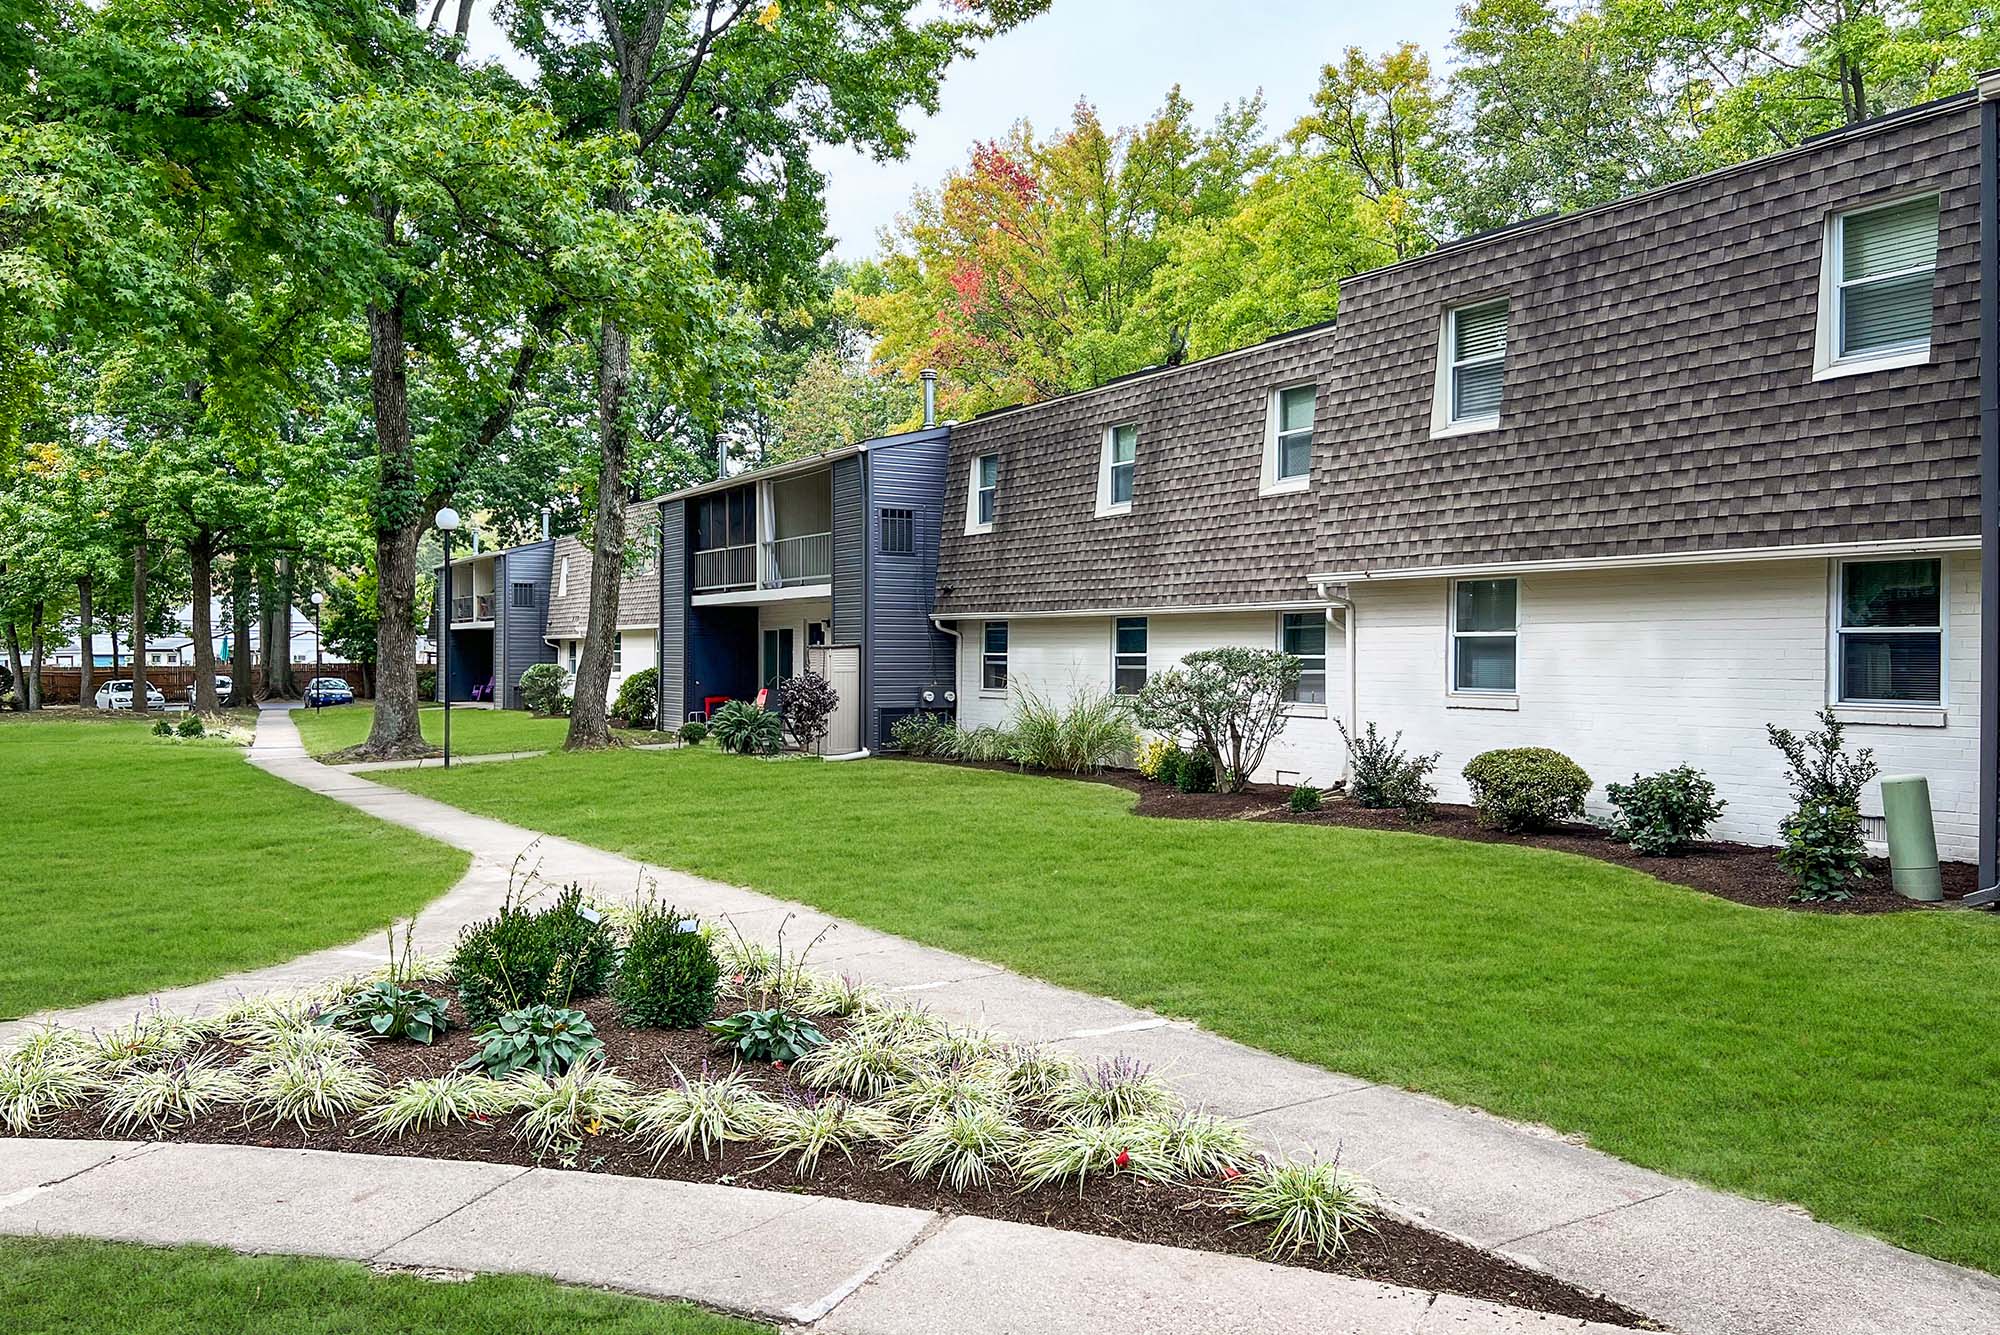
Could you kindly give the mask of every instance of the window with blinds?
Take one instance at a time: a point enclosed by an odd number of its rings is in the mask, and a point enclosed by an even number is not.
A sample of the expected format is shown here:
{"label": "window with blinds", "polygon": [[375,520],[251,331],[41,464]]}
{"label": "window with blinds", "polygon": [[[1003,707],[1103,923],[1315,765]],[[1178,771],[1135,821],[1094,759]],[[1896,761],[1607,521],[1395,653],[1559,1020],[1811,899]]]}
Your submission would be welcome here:
{"label": "window with blinds", "polygon": [[1934,195],[1840,215],[1835,220],[1833,266],[1835,301],[1833,316],[1837,360],[1868,358],[1927,349],[1930,340],[1939,230],[1939,199]]}
{"label": "window with blinds", "polygon": [[1841,564],[1836,649],[1840,701],[1854,704],[1937,705],[1943,702],[1944,633],[1941,562],[1935,558],[1881,561],[1852,561]]}
{"label": "window with blinds", "polygon": [[1447,332],[1449,421],[1452,425],[1496,422],[1500,414],[1509,311],[1508,303],[1503,300],[1453,310],[1449,315]]}

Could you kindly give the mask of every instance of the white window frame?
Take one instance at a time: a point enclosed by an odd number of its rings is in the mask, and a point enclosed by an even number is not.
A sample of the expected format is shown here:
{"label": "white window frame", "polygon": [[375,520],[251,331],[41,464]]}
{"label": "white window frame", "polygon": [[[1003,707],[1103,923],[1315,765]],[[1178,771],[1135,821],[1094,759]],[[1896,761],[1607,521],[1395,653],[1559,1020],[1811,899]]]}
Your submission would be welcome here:
{"label": "white window frame", "polygon": [[[1486,576],[1473,579],[1448,581],[1446,590],[1448,635],[1446,649],[1445,678],[1448,697],[1457,700],[1496,702],[1514,702],[1518,700],[1522,673],[1520,642],[1523,619],[1523,581],[1517,576]],[[1457,621],[1457,589],[1462,582],[1512,582],[1515,587],[1515,615],[1513,629],[1496,631],[1460,631]],[[1461,638],[1510,639],[1514,645],[1515,686],[1511,689],[1460,686],[1457,679],[1458,643]]]}
{"label": "white window frame", "polygon": [[[1112,618],[1110,651],[1111,665],[1110,686],[1113,696],[1121,695],[1118,686],[1119,670],[1136,667],[1141,673],[1141,687],[1150,677],[1150,624],[1148,616],[1134,616],[1116,617]],[[1119,623],[1136,622],[1145,636],[1146,648],[1137,654],[1122,653],[1118,645]],[[1122,693],[1128,699],[1137,692]]]}
{"label": "white window frame", "polygon": [[[981,695],[1005,697],[1011,683],[1011,627],[1006,619],[980,622],[980,666],[979,687]],[[996,654],[989,649],[988,631],[993,626],[1001,627],[1005,647]],[[987,671],[997,661],[1001,675],[1001,684],[997,687],[987,685]]]}
{"label": "white window frame", "polygon": [[[1329,633],[1324,640],[1321,655],[1292,655],[1300,659],[1301,665],[1309,665],[1317,659],[1319,666],[1315,668],[1304,666],[1301,672],[1318,671],[1322,679],[1322,694],[1330,700],[1331,686],[1330,668],[1331,654],[1331,637]],[[1280,653],[1289,653],[1285,640],[1285,624],[1288,617],[1315,618],[1325,625],[1330,625],[1325,611],[1300,610],[1288,612],[1280,612],[1276,615],[1275,646]],[[1285,714],[1309,717],[1326,717],[1329,710],[1326,702],[1316,704],[1294,700],[1282,701]]]}
{"label": "white window frame", "polygon": [[566,598],[569,592],[570,558],[566,555],[559,560],[559,596]]}
{"label": "white window frame", "polygon": [[[1828,703],[1842,711],[1877,711],[1935,716],[1945,709],[1950,698],[1950,658],[1949,559],[1942,553],[1913,553],[1906,556],[1886,555],[1837,559],[1832,565],[1829,595],[1828,624],[1829,628],[1827,694]],[[1845,698],[1843,687],[1843,639],[1850,629],[1844,626],[1845,600],[1845,572],[1849,566],[1929,559],[1937,562],[1939,590],[1938,622],[1935,627],[1852,627],[1852,634],[1936,634],[1939,642],[1939,692],[1936,701],[1886,701]]]}
{"label": "white window frame", "polygon": [[623,646],[623,631],[616,631],[614,635],[614,640],[612,662],[612,674],[617,675],[622,674]]}
{"label": "white window frame", "polygon": [[[1267,495],[1291,493],[1308,490],[1311,482],[1311,440],[1317,425],[1317,395],[1315,383],[1308,381],[1281,385],[1271,390],[1267,397],[1267,418],[1264,447],[1264,461],[1260,494]],[[1315,397],[1312,419],[1304,430],[1308,440],[1308,466],[1306,474],[1281,476],[1279,470],[1282,463],[1282,436],[1289,434],[1282,431],[1282,400],[1286,393],[1302,389],[1311,391]]]}
{"label": "white window frame", "polygon": [[[1842,279],[1845,220],[1927,198],[1941,198],[1939,190],[1931,189],[1909,193],[1866,206],[1829,213],[1823,237],[1815,349],[1815,381],[1927,363],[1931,360],[1932,337],[1919,346],[1848,355],[1840,354],[1840,317],[1845,284]],[[1899,275],[1882,275],[1868,281],[1877,282]],[[1933,264],[1933,303],[1935,299],[1935,260]]]}
{"label": "white window frame", "polygon": [[1132,469],[1133,495],[1136,495],[1136,464],[1140,432],[1139,423],[1128,421],[1116,423],[1106,428],[1102,434],[1096,513],[1098,517],[1128,514],[1132,508],[1131,498],[1121,502],[1112,502],[1113,450],[1117,432],[1129,428],[1133,434],[1133,459],[1129,464],[1120,466]]}
{"label": "white window frame", "polygon": [[[993,531],[993,521],[991,517],[980,519],[980,501],[983,494],[990,492],[993,497],[993,513],[997,516],[997,493],[999,482],[999,456],[996,451],[974,456],[970,462],[965,527],[965,533],[969,535],[989,533]],[[983,488],[981,484],[981,465],[990,458],[994,464],[995,481],[991,488]]]}
{"label": "white window frame", "polygon": [[[1440,325],[1431,435],[1436,438],[1498,429],[1504,409],[1504,371],[1508,350],[1506,346],[1495,356],[1457,361],[1453,356],[1455,323],[1461,313],[1497,306],[1507,306],[1508,341],[1512,338],[1512,308],[1510,296],[1501,293],[1459,303],[1445,310]],[[1479,364],[1498,360],[1503,369],[1503,406],[1492,414],[1466,418],[1454,416],[1454,372],[1461,366]]]}

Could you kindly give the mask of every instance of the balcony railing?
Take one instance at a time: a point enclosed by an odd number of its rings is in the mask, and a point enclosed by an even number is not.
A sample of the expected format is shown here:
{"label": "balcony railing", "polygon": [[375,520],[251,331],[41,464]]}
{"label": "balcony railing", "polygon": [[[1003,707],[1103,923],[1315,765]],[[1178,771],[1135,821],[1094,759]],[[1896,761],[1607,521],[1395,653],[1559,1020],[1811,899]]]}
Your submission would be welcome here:
{"label": "balcony railing", "polygon": [[753,589],[757,587],[756,544],[743,544],[735,546],[699,550],[694,553],[694,589],[706,593]]}
{"label": "balcony railing", "polygon": [[454,596],[452,603],[452,619],[453,623],[491,620],[493,616],[493,595],[488,594],[469,596]]}
{"label": "balcony railing", "polygon": [[832,571],[833,541],[831,532],[800,535],[775,540],[768,543],[772,585],[779,588],[801,585],[830,583]]}

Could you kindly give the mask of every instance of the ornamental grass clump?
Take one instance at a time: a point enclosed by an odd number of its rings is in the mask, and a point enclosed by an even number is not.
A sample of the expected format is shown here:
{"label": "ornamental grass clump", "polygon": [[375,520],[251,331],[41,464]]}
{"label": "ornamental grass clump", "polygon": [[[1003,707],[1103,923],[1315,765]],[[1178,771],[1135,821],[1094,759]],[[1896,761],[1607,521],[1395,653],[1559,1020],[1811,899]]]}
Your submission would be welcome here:
{"label": "ornamental grass clump", "polygon": [[365,1048],[365,1041],[359,1035],[343,1030],[315,1026],[299,1030],[281,1029],[273,1031],[268,1041],[248,1048],[239,1063],[245,1071],[258,1072],[301,1061],[328,1061],[353,1062],[359,1059]]}
{"label": "ornamental grass clump", "polygon": [[82,1050],[83,1059],[101,1074],[114,1075],[135,1067],[153,1066],[180,1055],[205,1037],[203,1026],[189,1018],[161,1013],[143,1017],[130,1024],[91,1034]]}
{"label": "ornamental grass clump", "polygon": [[111,1083],[103,1104],[105,1130],[116,1135],[155,1135],[173,1131],[216,1109],[241,1103],[250,1096],[250,1083],[244,1074],[219,1064],[213,1057],[200,1056],[185,1060],[175,1060],[156,1067],[129,1069]]}
{"label": "ornamental grass clump", "polygon": [[0,1130],[18,1134],[28,1134],[54,1116],[79,1106],[100,1088],[101,1078],[93,1062],[87,1040],[72,1031],[51,1029],[38,1031],[11,1053],[0,1054]]}
{"label": "ornamental grass clump", "polygon": [[1080,1068],[1073,1057],[1038,1044],[1008,1044],[996,1057],[1001,1067],[1003,1083],[1010,1095],[1027,1104],[1041,1106],[1056,1092],[1077,1079]]}
{"label": "ornamental grass clump", "polygon": [[526,1144],[537,1159],[552,1157],[565,1162],[576,1158],[587,1139],[622,1127],[635,1108],[632,1084],[603,1068],[601,1055],[593,1053],[578,1060],[559,1076],[549,1077],[536,1070],[520,1070],[506,1083],[517,1117],[511,1132]]}
{"label": "ornamental grass clump", "polygon": [[1103,694],[1081,694],[1062,706],[1026,688],[1017,691],[1011,733],[1010,757],[1025,767],[1073,773],[1093,773],[1132,751],[1137,739],[1128,702],[1120,697]]}
{"label": "ornamental grass clump", "polygon": [[810,974],[805,977],[803,988],[795,994],[793,1006],[800,1014],[818,1018],[854,1016],[869,1007],[875,996],[874,990],[853,976],[845,974],[834,976]]}
{"label": "ornamental grass clump", "polygon": [[515,1096],[506,1083],[483,1075],[455,1071],[435,1078],[407,1080],[389,1089],[382,1099],[363,1112],[358,1129],[388,1138],[495,1117],[512,1108]]}
{"label": "ornamental grass clump", "polygon": [[918,1003],[897,1003],[866,1010],[848,1027],[847,1034],[863,1033],[899,1044],[913,1045],[919,1049],[926,1049],[950,1026]]}
{"label": "ornamental grass clump", "polygon": [[1181,1176],[1196,1180],[1228,1176],[1242,1171],[1257,1162],[1258,1150],[1248,1130],[1242,1123],[1199,1109],[1158,1123],[1161,1151]]}
{"label": "ornamental grass clump", "polygon": [[916,1061],[903,1043],[854,1025],[847,1032],[808,1053],[796,1066],[794,1076],[809,1087],[871,1099],[878,1098],[915,1073]]}
{"label": "ornamental grass clump", "polygon": [[837,1152],[851,1163],[855,1151],[869,1144],[887,1143],[895,1137],[899,1123],[883,1110],[839,1096],[809,1091],[793,1099],[774,1106],[759,1136],[767,1152],[757,1167],[759,1171],[791,1158],[798,1178],[810,1176],[826,1152]]}
{"label": "ornamental grass clump", "polygon": [[266,1114],[272,1126],[288,1122],[303,1130],[364,1109],[383,1094],[382,1084],[371,1069],[349,1060],[328,1055],[286,1057],[253,1073],[247,1102]]}
{"label": "ornamental grass clump", "polygon": [[1052,1092],[1046,1101],[1047,1111],[1067,1122],[1105,1124],[1173,1116],[1180,1111],[1180,1101],[1143,1062],[1121,1054],[1098,1062],[1095,1067],[1080,1070],[1072,1081]]}
{"label": "ornamental grass clump", "polygon": [[883,1157],[886,1162],[906,1167],[917,1181],[935,1178],[955,1192],[985,1187],[1007,1166],[1028,1133],[996,1106],[964,1106],[933,1115],[921,1122]]}
{"label": "ornamental grass clump", "polygon": [[693,1027],[712,1016],[717,999],[721,971],[714,950],[694,918],[649,900],[639,907],[632,921],[630,937],[610,993],[623,1025],[676,1029]]}
{"label": "ornamental grass clump", "polygon": [[626,1134],[652,1155],[656,1164],[670,1154],[683,1155],[698,1150],[705,1161],[728,1143],[751,1140],[766,1123],[775,1108],[773,1102],[758,1092],[739,1069],[712,1078],[705,1065],[700,1077],[692,1081],[676,1069],[678,1087],[640,1098],[625,1122]]}
{"label": "ornamental grass clump", "polygon": [[217,1033],[224,1041],[248,1048],[268,1048],[288,1037],[315,1028],[322,1006],[316,998],[308,995],[248,997],[227,1008],[217,1016]]}
{"label": "ornamental grass clump", "polygon": [[1014,1169],[1025,1187],[1030,1189],[1057,1183],[1075,1182],[1079,1196],[1090,1181],[1119,1173],[1128,1173],[1159,1182],[1174,1177],[1175,1164],[1166,1152],[1160,1126],[1144,1122],[1080,1123],[1061,1123],[1028,1136],[1016,1150]]}
{"label": "ornamental grass clump", "polygon": [[886,1092],[879,1101],[886,1110],[905,1120],[916,1121],[933,1115],[982,1108],[1008,1113],[1014,1103],[1006,1089],[1004,1069],[994,1062],[970,1061],[943,1066],[921,1066],[906,1079]]}
{"label": "ornamental grass clump", "polygon": [[1259,1164],[1229,1182],[1224,1189],[1228,1202],[1245,1215],[1237,1227],[1269,1225],[1265,1254],[1275,1257],[1331,1257],[1343,1252],[1352,1233],[1373,1230],[1373,1217],[1379,1212],[1374,1194],[1364,1181],[1340,1169],[1337,1161],[1289,1160]]}

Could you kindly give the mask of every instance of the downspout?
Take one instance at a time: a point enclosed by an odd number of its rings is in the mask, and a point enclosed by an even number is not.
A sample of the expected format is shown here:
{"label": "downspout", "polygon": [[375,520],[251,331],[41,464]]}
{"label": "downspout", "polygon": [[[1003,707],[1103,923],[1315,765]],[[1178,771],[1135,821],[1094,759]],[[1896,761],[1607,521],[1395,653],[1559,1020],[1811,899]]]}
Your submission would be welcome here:
{"label": "downspout", "polygon": [[[1330,593],[1328,584],[1319,584],[1318,590],[1321,597],[1327,601],[1329,614],[1334,605],[1343,609],[1343,636],[1348,700],[1345,719],[1346,731],[1349,738],[1357,735],[1360,729],[1358,714],[1358,658],[1356,628],[1357,611],[1353,600],[1344,593]],[[1351,793],[1353,776],[1351,746],[1343,744],[1343,778]]]}
{"label": "downspout", "polygon": [[1963,901],[1967,906],[2000,903],[2000,72],[1987,72],[1977,80],[1981,132],[1979,373],[1981,461],[1981,586],[1978,817],[1979,889]]}

